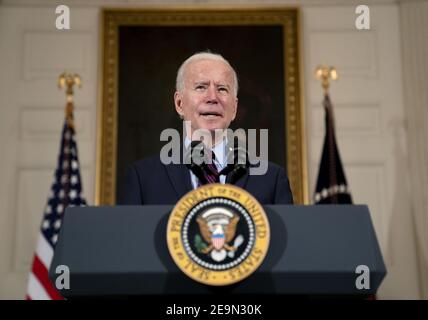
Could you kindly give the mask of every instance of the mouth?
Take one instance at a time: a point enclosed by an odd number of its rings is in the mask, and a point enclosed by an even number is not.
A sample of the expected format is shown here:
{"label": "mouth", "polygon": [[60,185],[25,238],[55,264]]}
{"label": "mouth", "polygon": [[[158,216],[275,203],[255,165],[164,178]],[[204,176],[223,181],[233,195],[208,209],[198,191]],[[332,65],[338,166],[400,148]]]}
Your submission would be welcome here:
{"label": "mouth", "polygon": [[205,112],[200,112],[199,115],[204,118],[209,119],[213,119],[218,118],[223,116],[220,112],[212,111],[209,111]]}

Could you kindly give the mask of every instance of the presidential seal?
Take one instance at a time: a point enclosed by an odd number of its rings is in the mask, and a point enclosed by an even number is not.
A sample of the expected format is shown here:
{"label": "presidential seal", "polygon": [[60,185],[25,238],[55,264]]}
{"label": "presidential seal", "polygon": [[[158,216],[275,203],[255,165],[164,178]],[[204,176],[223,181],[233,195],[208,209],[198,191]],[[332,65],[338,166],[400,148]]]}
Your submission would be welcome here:
{"label": "presidential seal", "polygon": [[241,188],[227,184],[207,184],[188,193],[177,203],[170,215],[167,227],[167,242],[169,251],[175,263],[186,275],[195,280],[208,285],[221,286],[235,283],[249,276],[260,266],[269,248],[270,230],[268,220],[262,207],[253,196]]}

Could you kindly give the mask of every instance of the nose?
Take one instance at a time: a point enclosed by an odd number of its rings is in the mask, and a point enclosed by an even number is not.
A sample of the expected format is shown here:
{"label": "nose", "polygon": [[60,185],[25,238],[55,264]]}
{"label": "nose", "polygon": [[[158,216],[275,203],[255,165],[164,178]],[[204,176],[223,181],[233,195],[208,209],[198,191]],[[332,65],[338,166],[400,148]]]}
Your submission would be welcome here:
{"label": "nose", "polygon": [[216,104],[218,103],[217,92],[215,86],[211,84],[208,88],[207,91],[206,99],[206,103],[211,104]]}

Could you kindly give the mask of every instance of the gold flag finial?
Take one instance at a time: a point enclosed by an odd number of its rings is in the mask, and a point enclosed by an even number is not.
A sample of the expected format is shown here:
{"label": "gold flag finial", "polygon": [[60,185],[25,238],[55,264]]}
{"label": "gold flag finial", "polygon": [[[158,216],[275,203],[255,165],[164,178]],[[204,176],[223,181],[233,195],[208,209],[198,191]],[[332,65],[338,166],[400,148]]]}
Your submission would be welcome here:
{"label": "gold flag finial", "polygon": [[66,88],[66,99],[67,103],[66,108],[66,118],[68,126],[74,129],[73,112],[73,88],[75,84],[81,89],[82,82],[80,76],[77,74],[73,74],[64,72],[59,76],[58,83],[59,89]]}
{"label": "gold flag finial", "polygon": [[330,84],[330,79],[335,80],[339,79],[338,78],[338,74],[334,66],[328,66],[322,65],[317,67],[315,71],[315,75],[316,79],[320,80],[325,93],[327,95]]}
{"label": "gold flag finial", "polygon": [[74,85],[77,85],[80,89],[82,82],[80,76],[77,74],[73,74],[65,72],[59,76],[58,85],[58,87],[62,89],[62,88],[66,87],[67,102],[71,102],[73,99],[73,89]]}

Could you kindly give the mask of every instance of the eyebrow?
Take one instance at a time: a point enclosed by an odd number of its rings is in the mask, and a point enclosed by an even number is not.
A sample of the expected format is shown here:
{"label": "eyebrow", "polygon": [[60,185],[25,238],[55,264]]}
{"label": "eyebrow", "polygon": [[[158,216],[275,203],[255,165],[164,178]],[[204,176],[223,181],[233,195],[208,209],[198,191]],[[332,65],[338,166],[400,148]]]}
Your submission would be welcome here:
{"label": "eyebrow", "polygon": [[[208,81],[198,81],[193,84],[195,85],[209,85],[210,82]],[[228,88],[229,90],[230,88],[231,87],[227,84],[215,84],[217,88],[218,87],[223,86]]]}
{"label": "eyebrow", "polygon": [[193,84],[195,85],[209,85],[209,81],[198,81]]}

